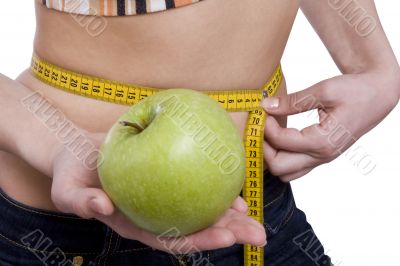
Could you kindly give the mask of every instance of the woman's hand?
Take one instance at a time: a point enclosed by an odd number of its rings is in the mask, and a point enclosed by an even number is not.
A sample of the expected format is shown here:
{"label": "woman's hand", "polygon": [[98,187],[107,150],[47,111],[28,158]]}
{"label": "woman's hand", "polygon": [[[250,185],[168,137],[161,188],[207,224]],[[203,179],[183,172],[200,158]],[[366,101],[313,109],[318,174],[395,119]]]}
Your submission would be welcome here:
{"label": "woman's hand", "polygon": [[[67,148],[63,148],[56,156],[54,162],[52,193],[52,199],[58,209],[63,212],[72,213],[84,218],[94,218],[99,220],[110,227],[123,237],[137,240],[156,249],[163,250],[170,253],[182,253],[182,248],[176,244],[177,239],[167,238],[162,238],[140,229],[133,224],[117,209],[113,205],[110,199],[101,188],[98,176],[97,171],[86,168],[82,162],[73,155]],[[255,246],[263,246],[266,242],[266,234],[263,226],[251,218],[247,216],[247,205],[242,198],[237,198],[233,204],[215,224],[199,232],[184,237],[185,248],[184,251],[188,253],[203,250],[211,250],[230,246],[236,243],[257,245]],[[99,146],[103,136],[90,136],[90,138],[95,145]]]}
{"label": "woman's hand", "polygon": [[[321,82],[305,90],[285,96],[267,98],[263,100],[262,105],[268,115],[265,128],[264,158],[271,173],[280,176],[283,181],[291,181],[304,175],[320,164],[330,162],[341,154],[363,135],[374,127],[395,107],[399,100],[400,90],[400,72],[400,71],[380,71],[365,73],[339,76]],[[292,115],[313,109],[318,109],[319,123],[300,130],[280,127],[274,116]]]}

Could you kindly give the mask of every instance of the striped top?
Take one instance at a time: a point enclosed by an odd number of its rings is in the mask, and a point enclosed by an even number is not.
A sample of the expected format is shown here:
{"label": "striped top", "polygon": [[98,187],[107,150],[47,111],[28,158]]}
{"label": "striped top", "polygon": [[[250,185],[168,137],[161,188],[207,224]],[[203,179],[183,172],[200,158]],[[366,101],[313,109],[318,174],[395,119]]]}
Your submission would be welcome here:
{"label": "striped top", "polygon": [[187,5],[198,2],[203,0],[42,0],[42,3],[49,8],[58,10],[63,12],[86,15],[105,16],[120,16],[142,14],[156,12]]}

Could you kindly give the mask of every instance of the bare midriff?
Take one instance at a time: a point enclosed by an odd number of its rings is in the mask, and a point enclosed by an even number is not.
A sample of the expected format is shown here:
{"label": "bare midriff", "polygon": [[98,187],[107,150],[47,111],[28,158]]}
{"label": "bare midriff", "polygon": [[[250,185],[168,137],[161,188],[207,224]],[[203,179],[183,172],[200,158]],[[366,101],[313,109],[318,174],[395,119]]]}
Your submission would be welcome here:
{"label": "bare midriff", "polygon": [[[48,9],[36,2],[37,27],[34,43],[34,51],[42,58],[56,65],[77,72],[118,81],[159,88],[187,88],[197,90],[255,89],[263,86],[272,74],[280,61],[295,17],[298,10],[298,1],[286,0],[207,0],[192,5],[167,11],[145,15],[121,17],[81,17]],[[21,73],[17,80],[32,90],[39,91],[80,128],[93,132],[107,132],[119,116],[126,111],[128,107],[74,95],[49,86],[37,80],[28,69]],[[25,204],[41,209],[56,210],[50,198],[51,178],[41,173],[16,156],[0,151],[0,187],[11,197]],[[243,134],[247,120],[247,112],[230,113],[240,133]],[[284,81],[280,87],[278,94],[286,94],[286,86]],[[283,126],[286,118],[282,117],[278,119]]]}

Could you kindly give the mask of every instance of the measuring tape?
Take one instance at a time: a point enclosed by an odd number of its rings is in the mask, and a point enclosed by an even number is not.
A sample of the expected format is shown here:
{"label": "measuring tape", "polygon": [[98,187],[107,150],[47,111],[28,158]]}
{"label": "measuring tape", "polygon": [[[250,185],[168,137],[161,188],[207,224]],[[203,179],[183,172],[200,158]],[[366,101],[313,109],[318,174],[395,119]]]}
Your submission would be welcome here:
{"label": "measuring tape", "polygon": [[[280,65],[279,65],[270,79],[262,89],[244,90],[202,91],[218,102],[226,110],[232,112],[249,111],[248,121],[244,136],[244,141],[246,156],[246,178],[242,193],[243,197],[249,206],[248,211],[248,215],[263,224],[263,152],[264,130],[266,115],[265,111],[260,107],[260,103],[263,98],[275,95],[282,81],[282,73]],[[94,77],[69,71],[49,63],[34,54],[32,58],[31,66],[31,70],[38,79],[52,86],[68,92],[104,101],[127,105],[132,105],[162,89],[158,89],[118,82]],[[244,266],[264,266],[264,249],[259,247],[248,245],[244,245]]]}

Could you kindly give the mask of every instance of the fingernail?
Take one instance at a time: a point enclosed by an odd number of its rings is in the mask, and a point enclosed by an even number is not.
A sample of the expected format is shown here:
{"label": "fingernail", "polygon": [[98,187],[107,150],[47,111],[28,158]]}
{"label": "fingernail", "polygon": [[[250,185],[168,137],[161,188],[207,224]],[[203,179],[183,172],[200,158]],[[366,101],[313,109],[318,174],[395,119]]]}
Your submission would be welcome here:
{"label": "fingernail", "polygon": [[100,203],[97,198],[94,198],[90,200],[89,203],[88,202],[90,208],[95,212],[102,215],[105,215],[105,213],[100,204]]}
{"label": "fingernail", "polygon": [[262,102],[262,106],[267,109],[275,109],[279,107],[279,98],[273,97],[268,97],[270,98],[265,98]]}
{"label": "fingernail", "polygon": [[265,238],[265,241],[263,247],[265,247],[268,243],[268,242]]}
{"label": "fingernail", "polygon": [[265,247],[267,245],[267,241],[266,239],[264,243],[261,247]]}

